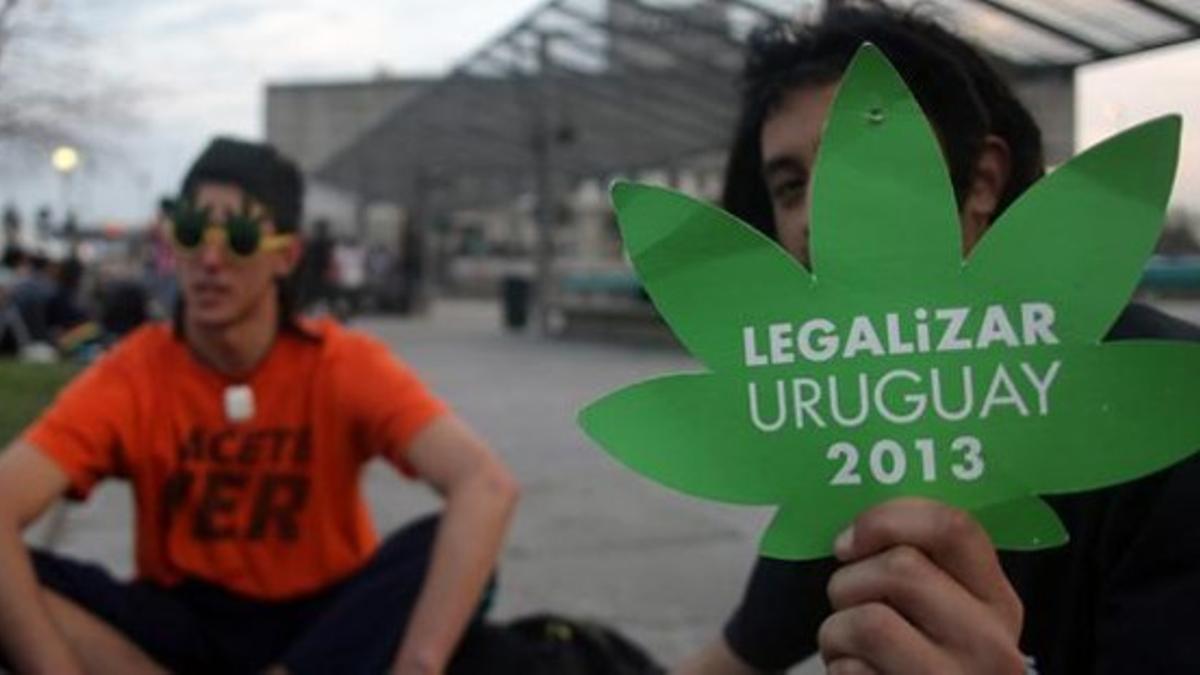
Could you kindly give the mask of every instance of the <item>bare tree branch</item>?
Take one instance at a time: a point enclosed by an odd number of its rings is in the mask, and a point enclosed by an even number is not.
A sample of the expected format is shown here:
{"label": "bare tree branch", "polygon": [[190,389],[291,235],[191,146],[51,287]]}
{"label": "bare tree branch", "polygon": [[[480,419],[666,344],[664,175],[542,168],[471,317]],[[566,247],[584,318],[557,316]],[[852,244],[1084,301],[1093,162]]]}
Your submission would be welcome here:
{"label": "bare tree branch", "polygon": [[0,6],[0,28],[8,26],[8,20],[12,12],[15,8],[17,4],[17,0],[5,0]]}
{"label": "bare tree branch", "polygon": [[9,38],[9,24],[12,13],[17,4],[17,0],[4,0],[0,7],[0,58],[1,60]]}
{"label": "bare tree branch", "polygon": [[139,98],[133,88],[93,71],[88,60],[89,38],[77,27],[78,18],[60,4],[29,3],[18,0],[0,0],[0,145],[6,158],[22,154],[39,155],[56,145],[71,144],[86,149],[100,143],[105,132],[128,128],[137,122],[129,104]]}

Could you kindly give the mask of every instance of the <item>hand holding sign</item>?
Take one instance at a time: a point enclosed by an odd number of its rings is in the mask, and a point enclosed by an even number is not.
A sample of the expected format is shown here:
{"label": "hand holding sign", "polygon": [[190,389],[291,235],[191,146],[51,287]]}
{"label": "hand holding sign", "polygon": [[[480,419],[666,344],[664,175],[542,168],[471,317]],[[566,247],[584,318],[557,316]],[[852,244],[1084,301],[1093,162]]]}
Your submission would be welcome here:
{"label": "hand holding sign", "polygon": [[1035,548],[1063,542],[1066,535],[1053,513],[1036,495],[1084,490],[1132,479],[1179,461],[1200,446],[1200,426],[1179,425],[1200,402],[1200,346],[1147,342],[1099,343],[1131,294],[1160,228],[1177,160],[1179,121],[1175,116],[1150,122],[1103,143],[1042,180],[1002,216],[964,264],[954,195],[936,137],[902,80],[877,50],[867,46],[856,56],[839,90],[822,143],[813,185],[811,275],[773,242],[720,210],[666,189],[618,183],[612,193],[627,250],[649,294],[680,340],[712,372],[661,377],[615,392],[581,411],[580,424],[614,457],[645,476],[691,495],[730,503],[781,506],[762,543],[764,555],[800,559],[829,555],[835,534],[867,507],[901,495],[929,497],[972,511],[1000,547]]}

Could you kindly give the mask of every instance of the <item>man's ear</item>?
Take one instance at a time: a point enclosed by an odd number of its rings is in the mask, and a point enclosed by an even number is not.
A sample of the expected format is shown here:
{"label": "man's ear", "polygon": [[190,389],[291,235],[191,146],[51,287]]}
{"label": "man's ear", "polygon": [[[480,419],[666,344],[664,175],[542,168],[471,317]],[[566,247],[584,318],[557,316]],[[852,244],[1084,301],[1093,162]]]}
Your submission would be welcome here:
{"label": "man's ear", "polygon": [[996,216],[1002,196],[1008,183],[1011,171],[1011,151],[1006,141],[995,135],[987,135],[975,165],[969,191],[962,208],[963,234],[963,245],[964,253],[968,253],[982,237]]}
{"label": "man's ear", "polygon": [[277,259],[279,262],[276,269],[276,277],[282,279],[291,275],[298,266],[301,260],[303,252],[303,241],[299,233],[295,233],[291,238],[286,246],[277,252]]}

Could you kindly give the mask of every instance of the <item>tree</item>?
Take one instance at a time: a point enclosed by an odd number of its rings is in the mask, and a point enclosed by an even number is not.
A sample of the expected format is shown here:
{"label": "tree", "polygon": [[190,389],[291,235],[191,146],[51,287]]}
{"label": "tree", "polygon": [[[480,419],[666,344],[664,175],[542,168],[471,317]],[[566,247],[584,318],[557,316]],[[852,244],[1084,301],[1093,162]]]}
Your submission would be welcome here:
{"label": "tree", "polygon": [[132,97],[131,90],[91,70],[87,61],[88,36],[77,26],[69,9],[70,0],[0,0],[0,157],[8,159],[23,155],[42,158],[53,147],[66,144],[87,149],[104,143],[102,136],[105,129],[114,129],[131,121],[127,103]]}

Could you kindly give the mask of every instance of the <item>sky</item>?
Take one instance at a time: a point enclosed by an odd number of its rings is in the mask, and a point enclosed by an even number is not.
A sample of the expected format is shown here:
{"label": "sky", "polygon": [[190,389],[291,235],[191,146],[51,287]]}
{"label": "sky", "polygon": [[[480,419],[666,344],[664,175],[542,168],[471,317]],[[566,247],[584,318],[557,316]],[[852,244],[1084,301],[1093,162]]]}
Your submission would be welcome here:
{"label": "sky", "polygon": [[[33,162],[18,172],[0,170],[0,203],[15,199],[27,213],[40,204],[70,202],[86,222],[143,222],[158,197],[174,191],[185,168],[210,136],[220,132],[261,139],[265,83],[275,82],[365,79],[383,72],[395,75],[441,74],[545,0],[115,0],[99,3],[83,0],[25,0],[36,3],[61,3],[90,37],[85,54],[95,72],[136,91],[135,122],[115,132],[105,154],[87,157],[67,190],[47,162]],[[1194,44],[1080,69],[1077,75],[1077,138],[1080,149],[1137,122],[1165,112],[1182,112],[1185,119],[1185,145],[1175,203],[1200,212],[1200,85],[1200,44]]]}
{"label": "sky", "polygon": [[[103,3],[67,0],[66,4],[88,36],[87,55],[93,70],[137,91],[136,123],[111,135],[114,152],[98,157],[86,157],[79,173],[73,177],[68,197],[85,222],[145,220],[158,196],[176,190],[181,175],[208,138],[220,131],[253,138],[262,138],[264,89],[267,82],[366,79],[380,73],[425,75],[442,73],[544,0],[115,0]],[[64,187],[46,159],[13,176],[11,171],[0,176],[0,203],[15,199],[27,211],[42,203],[62,204]]]}
{"label": "sky", "polygon": [[1173,208],[1185,208],[1200,220],[1200,42],[1193,41],[1180,46],[1084,67],[1076,73],[1076,144],[1078,149],[1086,148],[1122,130],[1161,115],[1180,113],[1183,117],[1183,138],[1179,170],[1172,201]]}

